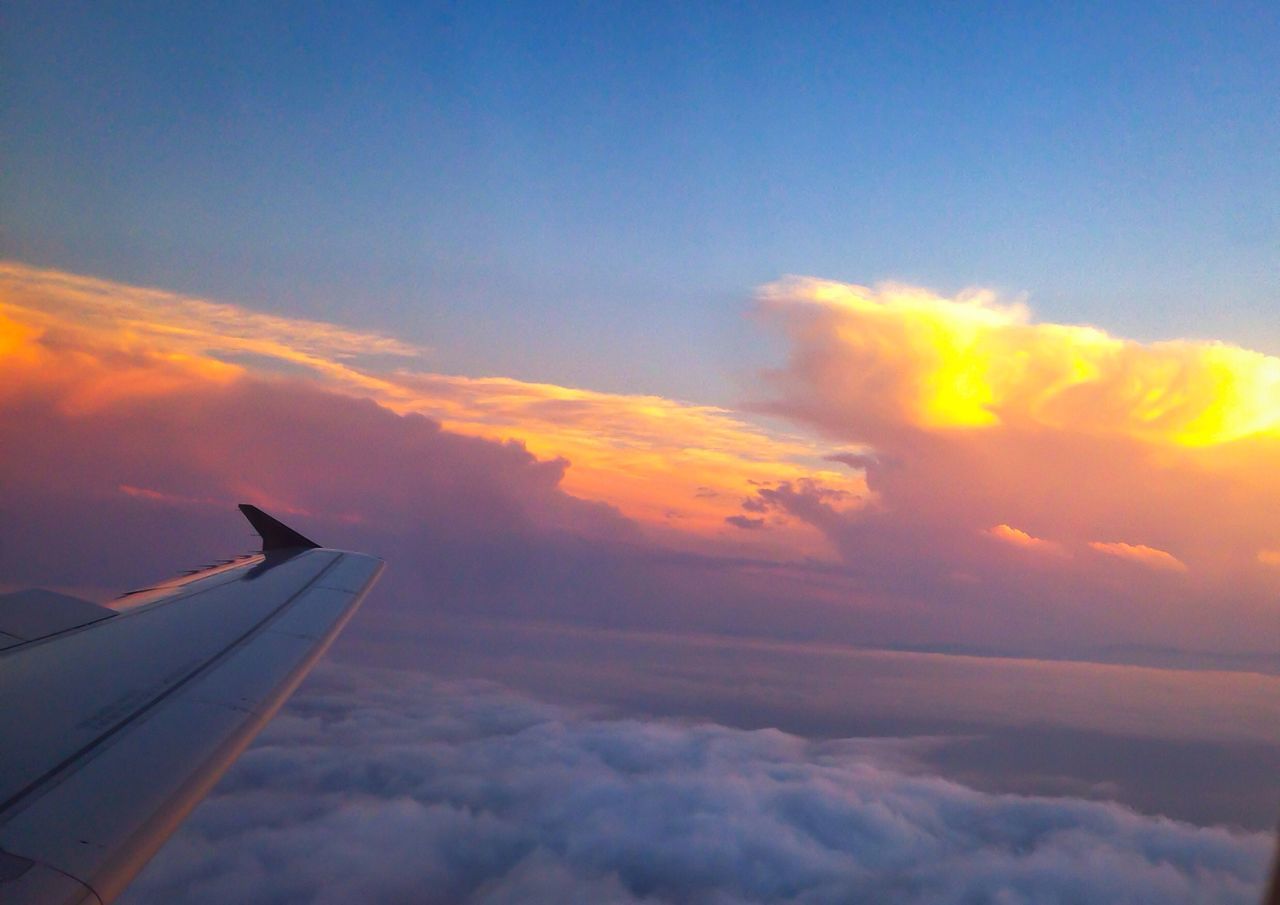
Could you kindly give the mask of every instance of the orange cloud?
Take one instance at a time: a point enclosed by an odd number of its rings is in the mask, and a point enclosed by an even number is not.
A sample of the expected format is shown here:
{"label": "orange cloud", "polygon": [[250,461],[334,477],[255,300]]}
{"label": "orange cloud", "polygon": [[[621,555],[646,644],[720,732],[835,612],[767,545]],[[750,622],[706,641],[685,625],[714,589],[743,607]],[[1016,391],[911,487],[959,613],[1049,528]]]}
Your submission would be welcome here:
{"label": "orange cloud", "polygon": [[1280,568],[1280,550],[1273,550],[1265,549],[1259,551],[1257,555],[1257,561],[1264,565]]}
{"label": "orange cloud", "polygon": [[23,319],[40,328],[55,328],[61,332],[98,336],[109,334],[120,347],[146,347],[157,344],[173,351],[195,355],[242,352],[296,363],[339,374],[334,364],[370,356],[415,356],[423,350],[397,339],[322,322],[276,316],[157,289],[139,287],[75,274],[35,268],[15,262],[0,262],[0,296],[6,306],[22,311]]}
{"label": "orange cloud", "polygon": [[1188,571],[1186,564],[1166,551],[1141,544],[1131,544],[1123,542],[1095,542],[1088,543],[1091,548],[1102,553],[1158,570],[1182,572]]}
{"label": "orange cloud", "polygon": [[761,484],[810,479],[860,498],[868,495],[860,473],[832,464],[829,446],[763,429],[728,410],[647,395],[612,394],[498,377],[474,378],[384,367],[388,360],[417,364],[424,350],[391,338],[319,322],[260,314],[232,305],[54,271],[40,270],[11,262],[0,264],[0,358],[6,379],[0,393],[26,393],[19,375],[56,393],[61,409],[81,412],[212,382],[225,383],[250,373],[302,372],[332,389],[371,398],[397,412],[426,414],[454,431],[492,439],[519,441],[538,457],[569,460],[562,487],[571,494],[608,503],[656,530],[699,535],[739,547],[817,555],[827,551],[821,536],[799,521],[763,536],[748,538],[728,528],[723,520],[736,514],[739,501]]}
{"label": "orange cloud", "polygon": [[922,289],[888,284],[875,288],[797,277],[764,288],[761,308],[781,325],[791,343],[788,360],[765,376],[777,393],[768,410],[811,426],[837,441],[870,445],[886,463],[906,463],[910,469],[867,465],[868,485],[884,510],[951,536],[958,530],[982,533],[994,524],[1036,523],[1066,545],[1084,545],[1101,534],[1162,536],[1196,559],[1198,573],[1237,574],[1273,536],[1274,512],[1280,511],[1280,477],[1273,465],[1280,452],[1280,359],[1222,343],[1178,340],[1145,344],[1112,336],[1096,328],[1034,322],[1026,305],[1002,303],[989,293],[972,291],[948,299]]}
{"label": "orange cloud", "polygon": [[[1111,635],[1119,627],[1170,646],[1248,645],[1280,623],[1274,604],[1274,576],[1259,568],[1258,550],[1274,550],[1276,514],[1280,508],[1280,358],[1221,343],[1183,340],[1140,343],[1090,327],[1036,322],[1027,306],[977,291],[946,298],[926,290],[894,285],[864,287],[800,277],[767,286],[761,292],[760,310],[766,324],[779,327],[788,342],[786,359],[763,376],[772,392],[765,409],[837,441],[871,448],[861,458],[873,504],[843,517],[813,499],[791,501],[790,514],[811,520],[870,582],[908,607],[953,607],[961,613],[999,608],[1001,620],[1024,614],[1031,633],[1068,617]],[[1027,549],[1046,537],[1066,551],[1082,548],[1100,555],[1063,557],[1050,576],[1031,558],[1002,556],[992,540]],[[1104,557],[1144,565],[1123,575],[1105,567]],[[947,577],[958,572],[976,577],[970,592]],[[1160,599],[1163,619],[1157,626],[1148,621],[1152,599]],[[1154,545],[1118,542],[1122,538],[1158,539]],[[1038,538],[1020,526],[1035,525]]]}
{"label": "orange cloud", "polygon": [[676,520],[682,530],[720,531],[723,520],[758,485],[810,479],[863,498],[868,494],[861,476],[831,467],[825,446],[761,429],[724,408],[681,402],[655,396],[614,394],[503,378],[472,378],[433,374],[400,374],[396,378],[416,395],[393,405],[435,417],[450,429],[498,439],[515,437],[540,456],[563,456],[572,462],[563,486],[573,494],[610,501],[634,517],[653,523]]}
{"label": "orange cloud", "polygon": [[1025,549],[1052,554],[1058,556],[1065,556],[1069,555],[1066,549],[1059,543],[1035,537],[1021,530],[1005,524],[999,524],[985,531],[989,536],[1008,544]]}
{"label": "orange cloud", "polygon": [[206,383],[224,384],[241,374],[241,368],[216,359],[175,350],[138,345],[132,342],[84,343],[87,328],[71,319],[62,324],[46,311],[33,312],[0,300],[0,356],[5,378],[0,385],[0,399],[21,398],[36,392],[56,392],[59,407],[66,411],[87,412],[123,399],[161,396]]}
{"label": "orange cloud", "polygon": [[765,287],[760,294],[764,309],[782,317],[804,355],[794,360],[807,370],[778,372],[784,379],[831,380],[845,403],[845,415],[865,424],[880,420],[928,429],[976,429],[1025,424],[1139,438],[1151,442],[1188,446],[1210,446],[1262,434],[1280,436],[1280,359],[1223,343],[1181,340],[1144,344],[1117,338],[1094,327],[1033,323],[1026,305],[1001,303],[991,293],[976,291],[945,299],[922,289],[892,284],[872,288],[809,278],[794,278]]}
{"label": "orange cloud", "polygon": [[[57,475],[60,495],[109,493],[130,503],[199,506],[206,500],[246,496],[285,511],[296,504],[356,518],[358,497],[395,505],[373,450],[351,447],[358,428],[311,455],[304,474],[287,450],[296,437],[325,437],[319,412],[338,407],[351,425],[371,417],[412,468],[432,469],[426,447],[447,446],[455,469],[432,484],[431,505],[453,506],[452,481],[469,480],[465,511],[513,466],[522,475],[474,530],[526,519],[556,530],[600,524],[632,544],[636,528],[675,549],[790,559],[759,605],[785,607],[802,598],[856,617],[883,637],[946,643],[996,634],[1053,645],[1095,640],[1247,646],[1280,626],[1270,566],[1280,501],[1280,434],[1274,425],[1273,358],[1215,343],[1133,343],[1092,328],[1033,323],[1028,310],[977,292],[946,300],[923,290],[793,281],[766,289],[764,307],[778,316],[790,342],[789,360],[766,377],[777,392],[768,409],[798,425],[794,435],[764,426],[738,411],[642,394],[616,394],[503,378],[430,374],[418,348],[376,334],[270,316],[183,296],[9,264],[0,266],[0,406],[29,427],[20,444],[34,482],[46,461],[70,457],[77,466]],[[224,430],[248,431],[228,402],[255,407],[255,431],[266,418],[258,389],[270,386],[277,448],[271,461],[251,461],[257,438],[249,433],[220,438],[222,454],[196,442],[218,404]],[[107,484],[65,486],[69,474],[95,474],[93,430],[111,424],[120,467]],[[325,463],[344,456],[347,482],[339,499],[324,496]],[[152,476],[177,440],[190,460],[165,481]],[[1099,557],[1069,555],[1077,547],[1148,566],[1121,576]],[[315,420],[287,427],[293,395],[312,399]],[[1097,542],[1098,537],[1153,538],[1179,556],[1145,545]],[[57,423],[61,447],[42,452],[40,424]],[[481,451],[494,459],[480,477],[467,478],[467,463]],[[1010,555],[993,541],[1057,558]],[[1159,593],[1164,619],[1153,624],[1148,603]],[[1161,571],[1187,573],[1186,581],[1162,581]],[[760,589],[744,577],[740,597]]]}

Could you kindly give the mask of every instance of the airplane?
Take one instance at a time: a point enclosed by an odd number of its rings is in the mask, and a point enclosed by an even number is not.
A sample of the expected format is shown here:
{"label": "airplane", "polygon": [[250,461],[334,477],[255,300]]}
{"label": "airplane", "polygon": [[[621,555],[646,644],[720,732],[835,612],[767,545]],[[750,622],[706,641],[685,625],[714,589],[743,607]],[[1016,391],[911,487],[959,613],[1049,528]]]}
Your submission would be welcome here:
{"label": "airplane", "polygon": [[380,575],[384,562],[371,555],[325,548],[252,505],[238,507],[262,540],[261,552],[205,568],[127,594],[105,606],[50,592],[21,592],[0,598],[0,903],[7,905],[106,905],[114,900],[277,711],[344,627]]}

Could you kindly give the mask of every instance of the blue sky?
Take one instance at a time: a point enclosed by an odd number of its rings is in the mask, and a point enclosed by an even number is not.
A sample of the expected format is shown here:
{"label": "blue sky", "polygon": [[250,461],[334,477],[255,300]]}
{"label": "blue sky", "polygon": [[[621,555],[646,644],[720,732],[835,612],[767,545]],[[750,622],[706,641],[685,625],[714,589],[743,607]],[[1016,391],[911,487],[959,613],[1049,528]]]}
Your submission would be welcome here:
{"label": "blue sky", "polygon": [[740,395],[743,375],[768,358],[764,340],[742,316],[755,286],[792,272],[867,283],[896,278],[948,292],[974,284],[1027,295],[1041,319],[1091,322],[1134,337],[1210,336],[1280,353],[1280,153],[1280,13],[1263,5],[983,5],[392,4],[114,4],[10,3],[5,16],[0,255],[18,260],[384,330],[434,348],[433,368],[721,401]]}

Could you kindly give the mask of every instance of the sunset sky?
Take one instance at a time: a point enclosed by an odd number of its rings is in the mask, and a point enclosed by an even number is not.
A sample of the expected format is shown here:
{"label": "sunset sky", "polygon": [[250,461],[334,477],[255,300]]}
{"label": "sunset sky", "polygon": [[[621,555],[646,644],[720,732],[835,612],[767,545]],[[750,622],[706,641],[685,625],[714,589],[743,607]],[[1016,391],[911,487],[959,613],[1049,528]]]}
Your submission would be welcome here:
{"label": "sunset sky", "polygon": [[[1266,5],[865,6],[382,4],[353,6],[13,3],[4,11],[0,42],[5,138],[0,147],[0,592],[39,585],[101,601],[157,577],[253,547],[234,505],[251,501],[326,543],[383,555],[388,571],[324,668],[140,879],[129,901],[406,901],[831,902],[850,901],[1252,901],[1261,883],[1280,795],[1280,14]],[[317,846],[343,866],[340,881],[312,863]],[[421,838],[390,856],[385,839]]]}

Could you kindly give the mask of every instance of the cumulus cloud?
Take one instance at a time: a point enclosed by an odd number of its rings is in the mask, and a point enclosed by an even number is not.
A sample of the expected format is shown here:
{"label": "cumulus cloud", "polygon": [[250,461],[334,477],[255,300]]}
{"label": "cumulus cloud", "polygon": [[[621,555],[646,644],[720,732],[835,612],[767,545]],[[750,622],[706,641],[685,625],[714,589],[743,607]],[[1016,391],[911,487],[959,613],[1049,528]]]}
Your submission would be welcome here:
{"label": "cumulus cloud", "polygon": [[[220,545],[214,523],[239,499],[320,522],[312,531],[330,542],[369,546],[407,564],[388,572],[384,595],[403,581],[404,600],[416,600],[411,576],[432,575],[433,601],[565,613],[620,624],[937,646],[965,645],[1008,652],[1137,644],[1239,653],[1280,628],[1272,570],[1256,551],[1275,547],[1273,512],[1280,511],[1280,442],[1262,414],[1270,365],[1240,365],[1218,397],[1228,413],[1215,422],[1203,405],[1221,362],[1255,361],[1214,347],[1195,353],[1132,343],[1089,329],[1034,323],[1027,309],[976,293],[950,300],[902,287],[874,290],[804,280],[767,289],[764,303],[791,342],[790,359],[770,377],[772,411],[827,437],[817,441],[766,429],[723,407],[517,381],[424,373],[415,348],[387,338],[84,277],[7,265],[0,270],[0,449],[6,480],[0,542],[6,582],[57,584],[77,594],[116,582],[138,536],[162,537],[127,585]],[[1073,551],[1099,539],[1138,539],[1186,564],[1186,576],[1110,568],[1104,556],[1016,556],[991,539],[1000,524]],[[57,549],[36,541],[46,531],[69,540]],[[1151,620],[1151,600],[1160,599],[1162,620]]]}
{"label": "cumulus cloud", "polygon": [[562,490],[565,460],[537,458],[522,446],[453,433],[420,414],[399,415],[371,401],[335,393],[311,381],[265,376],[237,369],[213,379],[204,374],[207,362],[152,349],[125,351],[33,329],[17,346],[22,352],[0,358],[0,410],[7,428],[0,435],[6,505],[0,516],[0,553],[7,582],[108,585],[146,581],[150,570],[173,570],[225,549],[224,525],[238,501],[251,501],[284,515],[313,520],[315,533],[329,542],[403,555],[412,569],[465,546],[471,559],[520,560],[532,544],[564,536],[604,542],[635,537],[635,525],[606,504],[576,498]]}
{"label": "cumulus cloud", "polygon": [[[1036,322],[1028,306],[976,290],[949,298],[907,285],[867,287],[799,277],[764,287],[759,301],[766,323],[780,329],[790,345],[784,362],[763,376],[772,395],[763,408],[819,431],[833,441],[874,450],[854,460],[866,476],[868,505],[844,512],[793,482],[795,492],[779,500],[790,514],[822,531],[869,586],[937,626],[951,613],[964,613],[997,633],[1024,616],[1027,624],[1012,632],[1120,638],[1170,646],[1253,647],[1248,636],[1280,627],[1273,606],[1274,582],[1255,552],[1274,547],[1274,514],[1280,507],[1280,358],[1209,341],[1135,342],[1093,327]],[[1037,537],[1074,551],[1100,540],[1128,544],[1100,550],[1153,567],[1120,577],[1101,556],[1014,559],[989,540],[1032,548]],[[1141,612],[1157,599],[1166,618],[1155,624]],[[1208,636],[1202,627],[1207,612],[1218,615]]]}
{"label": "cumulus cloud", "polygon": [[[364,620],[369,626],[394,609],[411,615],[408,635],[429,631],[428,622],[442,612],[707,629],[729,626],[768,633],[779,624],[810,627],[827,604],[811,605],[795,583],[753,549],[787,530],[741,531],[723,522],[757,478],[772,473],[768,440],[730,430],[709,446],[678,436],[720,416],[657,398],[633,406],[624,398],[550,388],[525,393],[517,382],[494,382],[486,406],[505,409],[492,437],[448,428],[441,421],[295,370],[284,376],[246,360],[222,361],[235,342],[213,329],[201,336],[193,323],[118,324],[111,312],[78,316],[76,306],[94,304],[99,292],[58,303],[64,280],[45,274],[40,296],[4,290],[0,300],[0,457],[5,505],[0,511],[0,585],[46,585],[91,598],[105,597],[217,557],[242,553],[256,545],[233,506],[249,501],[288,518],[321,542],[382,554],[391,565]],[[562,434],[614,449],[614,465],[596,461],[596,475],[612,475],[651,506],[674,493],[681,503],[720,512],[709,541],[690,517],[663,531],[610,502],[632,493],[575,494],[568,477],[581,466],[557,455],[540,455],[521,440],[497,439],[519,420],[513,413],[558,394],[572,404]],[[808,527],[775,545],[784,553],[827,545]],[[130,299],[129,318],[146,309],[147,291],[107,286]],[[715,480],[705,484],[685,459],[701,459]],[[738,443],[743,456],[711,448]],[[668,443],[690,444],[668,457]],[[543,413],[548,437],[556,415]],[[461,407],[485,408],[474,398]],[[736,471],[749,458],[753,471]],[[638,406],[652,411],[636,421]]]}
{"label": "cumulus cloud", "polygon": [[[722,524],[729,503],[754,483],[811,480],[854,494],[864,492],[862,476],[831,468],[823,445],[776,430],[764,431],[728,409],[645,395],[614,394],[493,377],[475,378],[423,373],[400,373],[397,378],[417,395],[393,404],[429,415],[451,429],[494,438],[517,436],[537,455],[566,457],[574,463],[564,485],[570,492],[613,503],[633,517],[653,524],[678,515],[682,530],[712,532]],[[796,541],[796,545],[809,554],[824,552],[821,546]]]}
{"label": "cumulus cloud", "polygon": [[853,741],[812,741],[773,730],[744,731],[713,724],[618,719],[539,703],[487,683],[446,681],[414,674],[323,667],[138,879],[123,901],[135,905],[153,902],[380,903],[580,901],[630,903],[831,902],[1253,902],[1264,877],[1270,838],[1135,814],[1117,805],[1073,799],[988,794],[905,768],[911,746]]}
{"label": "cumulus cloud", "polygon": [[1025,549],[1048,553],[1059,556],[1069,555],[1067,550],[1060,544],[1046,539],[1035,537],[1024,531],[1006,524],[999,524],[987,530],[987,534],[993,538],[1007,544]]}
{"label": "cumulus cloud", "polygon": [[797,278],[764,287],[760,296],[766,309],[782,317],[797,343],[791,369],[777,375],[783,382],[800,379],[806,392],[825,377],[829,401],[841,400],[840,410],[814,409],[815,416],[842,416],[841,428],[883,419],[931,429],[987,427],[1022,422],[1192,446],[1217,444],[1259,434],[1280,435],[1280,359],[1222,343],[1178,340],[1144,344],[1117,338],[1095,327],[1033,323],[1027,305],[1002,303],[990,292],[972,291],[947,299],[920,288],[891,284],[874,288],[807,278]]}
{"label": "cumulus cloud", "polygon": [[449,430],[503,442],[515,439],[540,458],[573,462],[562,478],[566,492],[613,505],[656,531],[733,538],[734,544],[764,543],[770,551],[812,554],[826,551],[820,539],[800,523],[751,542],[724,530],[723,519],[752,481],[794,480],[806,476],[857,491],[862,478],[831,467],[824,444],[758,426],[728,409],[643,394],[616,394],[499,377],[470,377],[432,373],[424,369],[425,350],[393,338],[321,322],[262,314],[239,306],[8,262],[0,265],[0,396],[21,397],[39,387],[60,386],[59,406],[70,414],[237,380],[246,375],[287,373],[329,390],[372,399],[398,414],[424,414]]}
{"label": "cumulus cloud", "polygon": [[1158,570],[1180,572],[1187,572],[1187,565],[1169,552],[1141,544],[1133,544],[1122,542],[1095,542],[1088,544],[1091,548],[1102,553]]}

